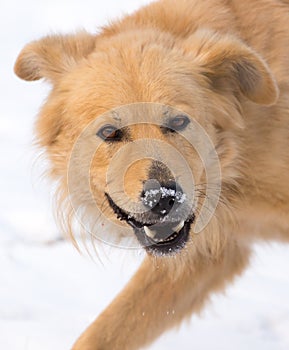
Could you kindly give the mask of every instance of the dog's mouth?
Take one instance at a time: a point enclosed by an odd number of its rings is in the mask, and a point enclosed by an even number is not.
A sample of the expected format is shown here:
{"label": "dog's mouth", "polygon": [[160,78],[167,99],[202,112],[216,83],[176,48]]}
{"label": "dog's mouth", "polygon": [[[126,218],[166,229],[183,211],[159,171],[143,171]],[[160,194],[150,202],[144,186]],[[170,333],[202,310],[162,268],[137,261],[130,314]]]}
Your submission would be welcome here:
{"label": "dog's mouth", "polygon": [[158,255],[162,255],[171,254],[179,251],[184,248],[189,238],[189,234],[192,221],[188,220],[189,221],[181,221],[178,223],[155,224],[150,226],[144,225],[141,227],[136,227],[134,223],[129,223],[134,229],[134,231],[139,241],[146,249],[150,253]]}
{"label": "dog's mouth", "polygon": [[124,220],[132,227],[137,238],[141,245],[145,248],[147,252],[156,255],[169,255],[177,252],[184,248],[189,239],[189,235],[192,223],[193,223],[196,216],[192,215],[186,220],[181,219],[177,220],[156,220],[153,222],[146,222],[142,220],[141,221],[137,220],[129,213],[117,206],[110,196],[107,193],[106,196],[111,207],[119,220]]}

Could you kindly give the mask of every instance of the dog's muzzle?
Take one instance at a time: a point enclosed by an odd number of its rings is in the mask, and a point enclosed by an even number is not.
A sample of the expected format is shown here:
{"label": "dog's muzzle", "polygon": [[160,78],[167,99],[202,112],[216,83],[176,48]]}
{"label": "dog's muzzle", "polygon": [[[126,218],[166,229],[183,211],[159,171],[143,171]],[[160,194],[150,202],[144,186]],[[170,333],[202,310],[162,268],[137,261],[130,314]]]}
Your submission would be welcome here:
{"label": "dog's muzzle", "polygon": [[172,181],[166,184],[161,184],[153,178],[145,182],[141,196],[141,201],[144,208],[144,212],[139,214],[128,212],[117,205],[107,193],[106,196],[110,205],[117,216],[119,220],[124,220],[133,228],[137,238],[149,253],[160,255],[171,254],[181,250],[185,246],[189,236],[191,225],[194,220],[194,214],[189,214],[186,195],[178,184]]}

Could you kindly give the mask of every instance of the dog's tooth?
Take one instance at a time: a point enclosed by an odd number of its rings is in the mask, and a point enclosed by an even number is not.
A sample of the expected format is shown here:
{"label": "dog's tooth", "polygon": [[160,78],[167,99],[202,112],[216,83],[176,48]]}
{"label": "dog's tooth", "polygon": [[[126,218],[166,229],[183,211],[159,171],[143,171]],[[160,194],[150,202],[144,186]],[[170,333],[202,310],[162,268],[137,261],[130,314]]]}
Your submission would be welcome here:
{"label": "dog's tooth", "polygon": [[144,230],[147,236],[153,239],[154,239],[154,238],[156,234],[155,232],[149,229],[149,227],[145,226],[144,225]]}
{"label": "dog's tooth", "polygon": [[183,221],[181,221],[178,225],[173,228],[174,232],[179,232],[183,227],[185,222]]}

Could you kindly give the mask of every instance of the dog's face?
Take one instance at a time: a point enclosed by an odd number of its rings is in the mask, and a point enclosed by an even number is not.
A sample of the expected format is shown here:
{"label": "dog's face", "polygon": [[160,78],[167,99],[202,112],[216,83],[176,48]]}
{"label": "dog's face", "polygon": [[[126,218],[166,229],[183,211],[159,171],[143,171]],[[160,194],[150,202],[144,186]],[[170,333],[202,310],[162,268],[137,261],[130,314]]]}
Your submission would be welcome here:
{"label": "dog's face", "polygon": [[91,223],[105,217],[134,233],[139,241],[150,253],[167,254],[181,250],[186,244],[201,212],[201,206],[205,207],[210,215],[215,207],[207,208],[204,202],[211,188],[213,197],[220,195],[221,185],[229,184],[239,176],[238,142],[234,136],[235,130],[245,126],[241,111],[243,101],[250,100],[255,103],[270,104],[274,102],[277,94],[275,84],[264,62],[242,43],[227,36],[222,37],[210,32],[197,32],[191,37],[180,39],[152,30],[131,33],[127,32],[110,37],[96,37],[83,33],[68,37],[48,37],[27,46],[20,55],[15,67],[16,72],[22,79],[35,80],[44,77],[53,84],[52,91],[40,114],[37,124],[37,132],[40,145],[46,148],[51,162],[51,174],[58,179],[63,196],[70,198],[74,208],[80,208],[89,214]]}

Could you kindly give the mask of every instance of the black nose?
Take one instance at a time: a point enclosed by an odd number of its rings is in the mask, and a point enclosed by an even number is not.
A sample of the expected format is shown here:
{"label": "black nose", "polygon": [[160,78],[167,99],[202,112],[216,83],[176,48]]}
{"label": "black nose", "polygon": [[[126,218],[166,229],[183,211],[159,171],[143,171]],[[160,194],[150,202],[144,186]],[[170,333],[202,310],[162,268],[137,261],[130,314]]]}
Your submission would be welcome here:
{"label": "black nose", "polygon": [[145,206],[150,209],[151,212],[160,216],[165,216],[169,214],[172,209],[176,210],[184,200],[184,195],[181,187],[176,184],[173,180],[166,184],[160,184],[156,179],[151,179],[146,181],[143,188],[142,197],[142,201]]}

